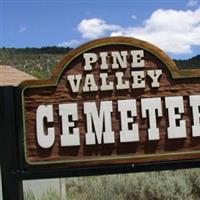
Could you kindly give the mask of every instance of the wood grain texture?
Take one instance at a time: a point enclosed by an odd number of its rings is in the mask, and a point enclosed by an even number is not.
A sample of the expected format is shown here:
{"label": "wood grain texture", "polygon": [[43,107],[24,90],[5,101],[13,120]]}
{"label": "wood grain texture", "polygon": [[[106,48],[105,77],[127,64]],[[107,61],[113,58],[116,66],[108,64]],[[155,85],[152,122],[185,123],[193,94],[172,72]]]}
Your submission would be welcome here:
{"label": "wood grain texture", "polygon": [[[192,121],[188,95],[200,95],[200,70],[193,70],[179,71],[173,61],[158,48],[143,41],[127,38],[116,37],[112,38],[101,39],[87,44],[76,49],[63,59],[57,67],[52,76],[52,80],[42,81],[29,81],[21,84],[22,92],[22,97],[24,104],[24,132],[26,159],[29,164],[36,164],[54,163],[55,165],[71,167],[102,165],[109,164],[147,162],[191,159],[200,158],[200,138],[191,138],[191,131]],[[154,69],[162,69],[163,73],[160,82],[160,87],[157,89],[150,88],[150,81],[148,77],[145,78],[146,84],[146,89],[133,89],[118,91],[116,90],[105,92],[100,91],[87,93],[80,91],[76,94],[72,93],[66,79],[68,75],[82,74],[85,78],[85,73],[83,69],[83,52],[93,52],[95,53],[128,50],[145,49],[145,67],[144,71]],[[115,144],[111,145],[103,145],[85,146],[86,119],[83,113],[83,102],[96,102],[98,106],[101,101],[113,100],[112,126],[115,136]],[[60,147],[61,123],[58,113],[58,105],[62,103],[70,103],[73,102],[78,102],[78,113],[79,119],[76,125],[80,128],[81,145],[78,147]],[[137,114],[136,121],[139,125],[140,142],[122,144],[119,142],[120,120],[119,113],[117,110],[117,100],[124,99],[137,99]],[[167,137],[168,118],[164,103],[164,96],[184,96],[185,112],[182,119],[186,120],[187,132],[187,138],[170,140]],[[36,108],[42,104],[53,104],[54,108],[54,125],[56,133],[56,140],[54,145],[51,149],[45,150],[39,147],[36,140]],[[155,142],[149,141],[147,136],[148,120],[141,118],[141,106],[140,102],[141,98],[148,98],[151,97],[162,97],[163,116],[157,121],[160,132],[160,140]],[[114,74],[114,70],[103,71],[99,69],[98,63],[92,72],[95,76],[96,84],[100,85],[99,72],[108,72],[110,81],[116,82]],[[125,73],[125,79],[130,81],[130,71],[134,71],[134,69],[128,68],[118,70]]]}

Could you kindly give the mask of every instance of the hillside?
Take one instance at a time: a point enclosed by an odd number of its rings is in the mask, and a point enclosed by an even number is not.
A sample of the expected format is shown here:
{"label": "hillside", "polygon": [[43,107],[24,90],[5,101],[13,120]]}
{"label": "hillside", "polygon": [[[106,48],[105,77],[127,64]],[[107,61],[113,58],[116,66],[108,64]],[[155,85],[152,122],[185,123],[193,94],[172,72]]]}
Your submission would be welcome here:
{"label": "hillside", "polygon": [[[15,49],[17,48],[0,48],[0,65],[8,65],[13,66],[21,70],[31,74],[39,78],[44,79],[49,78],[53,69],[56,65],[72,48],[68,47],[64,48],[65,47],[57,47],[53,46],[53,47],[31,48]],[[191,58],[187,60],[174,60],[179,68],[182,69],[196,68],[200,68],[200,55]]]}
{"label": "hillside", "polygon": [[200,68],[200,55],[196,55],[198,56],[195,56],[189,59],[185,60],[174,60],[177,65],[180,69],[191,69],[191,68],[195,69]]}
{"label": "hillside", "polygon": [[71,49],[72,48],[66,47],[68,48],[58,47],[44,47],[42,48],[26,48],[22,49],[8,48],[1,48],[0,51],[0,65],[9,65],[17,68],[39,78],[44,79],[49,78],[53,69],[56,65]]}

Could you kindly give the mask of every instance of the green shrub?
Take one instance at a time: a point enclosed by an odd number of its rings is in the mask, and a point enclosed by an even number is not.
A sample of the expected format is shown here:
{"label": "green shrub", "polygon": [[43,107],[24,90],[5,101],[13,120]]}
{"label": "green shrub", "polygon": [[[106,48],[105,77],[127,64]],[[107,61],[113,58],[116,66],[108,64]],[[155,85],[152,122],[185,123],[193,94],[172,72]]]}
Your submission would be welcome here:
{"label": "green shrub", "polygon": [[43,194],[40,200],[60,200],[60,196],[57,192],[50,188],[51,189],[49,189],[44,193]]}
{"label": "green shrub", "polygon": [[24,199],[27,200],[36,200],[36,198],[33,192],[29,189],[24,193]]}
{"label": "green shrub", "polygon": [[29,189],[24,193],[24,200],[60,200],[60,196],[54,189],[50,188],[42,194],[40,198],[37,198],[33,192]]}
{"label": "green shrub", "polygon": [[66,179],[67,199],[74,200],[80,199],[83,200],[109,200],[113,199],[118,200],[186,200],[200,200],[200,169],[191,169],[189,170],[166,171],[162,172],[141,173],[118,175],[104,176],[94,177],[90,177],[74,178]]}

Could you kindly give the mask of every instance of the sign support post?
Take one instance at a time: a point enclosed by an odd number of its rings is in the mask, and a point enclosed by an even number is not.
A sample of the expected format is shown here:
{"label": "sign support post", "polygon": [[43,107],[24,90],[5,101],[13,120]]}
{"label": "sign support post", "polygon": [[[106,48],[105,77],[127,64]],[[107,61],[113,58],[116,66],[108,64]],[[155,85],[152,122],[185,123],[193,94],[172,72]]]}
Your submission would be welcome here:
{"label": "sign support post", "polygon": [[1,88],[0,89],[0,110],[1,116],[0,120],[1,148],[1,163],[2,181],[2,185],[3,199],[10,200],[23,200],[23,190],[22,181],[17,175],[19,164],[17,144],[18,139],[17,138],[16,130],[15,115],[15,88],[13,87],[3,87]]}

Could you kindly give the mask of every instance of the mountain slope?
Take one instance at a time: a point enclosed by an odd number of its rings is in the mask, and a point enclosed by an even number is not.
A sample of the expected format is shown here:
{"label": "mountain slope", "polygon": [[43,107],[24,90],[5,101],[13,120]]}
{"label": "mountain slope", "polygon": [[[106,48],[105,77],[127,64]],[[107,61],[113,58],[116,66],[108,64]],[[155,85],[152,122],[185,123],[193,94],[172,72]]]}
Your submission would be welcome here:
{"label": "mountain slope", "polygon": [[[60,47],[43,47],[41,48],[25,48],[21,49],[11,48],[0,48],[0,65],[9,65],[17,68],[28,73],[29,73],[38,78],[45,79],[50,77],[52,71],[56,65],[68,52],[72,50],[72,48],[66,47],[68,48]],[[200,68],[200,55],[191,58],[187,60],[174,60],[178,67],[178,68],[183,69]]]}

